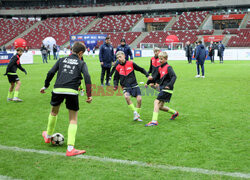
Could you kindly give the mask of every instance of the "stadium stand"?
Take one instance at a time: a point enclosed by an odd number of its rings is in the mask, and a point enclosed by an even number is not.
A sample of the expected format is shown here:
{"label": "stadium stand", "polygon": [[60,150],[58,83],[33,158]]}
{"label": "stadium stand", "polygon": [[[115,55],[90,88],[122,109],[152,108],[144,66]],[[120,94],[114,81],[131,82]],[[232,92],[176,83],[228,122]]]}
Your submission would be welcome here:
{"label": "stadium stand", "polygon": [[[151,32],[139,43],[159,43],[157,44],[165,43],[165,41],[168,35],[176,35],[179,39],[179,41],[185,43],[188,41],[190,41],[190,43],[194,43],[198,38],[197,39],[197,35],[209,35],[213,34],[214,30],[181,30],[176,30],[174,31],[170,31],[162,32],[164,31],[155,32]],[[140,44],[138,44],[137,47],[140,47]]]}
{"label": "stadium stand", "polygon": [[36,49],[41,47],[42,41],[44,38],[52,36],[56,41],[58,45],[62,45],[68,41],[69,41],[69,37],[71,34],[75,34],[79,33],[82,29],[86,27],[90,22],[94,20],[95,16],[88,16],[84,17],[68,17],[52,18],[48,18],[41,24],[26,35],[22,37],[28,41],[28,45],[30,48],[34,48]]}
{"label": "stadium stand", "polygon": [[194,29],[198,29],[199,27],[205,19],[209,12],[205,11],[197,11],[195,12],[183,12],[179,18],[174,24],[172,27],[173,30],[185,30]]}
{"label": "stadium stand", "polygon": [[230,47],[250,47],[250,29],[239,29],[237,30],[238,32],[236,36],[232,36],[229,40],[227,46]]}
{"label": "stadium stand", "polygon": [[250,28],[250,21],[248,21],[246,27],[246,28]]}
{"label": "stadium stand", "polygon": [[140,14],[134,14],[132,15],[116,15],[104,16],[101,21],[97,23],[95,27],[91,28],[89,32],[120,32],[129,31],[130,28],[135,25],[135,23],[143,16]]}
{"label": "stadium stand", "polygon": [[17,36],[23,32],[27,29],[31,27],[37,21],[30,21],[26,19],[21,19],[17,20],[13,19],[0,19],[0,46],[7,43],[9,41]]}

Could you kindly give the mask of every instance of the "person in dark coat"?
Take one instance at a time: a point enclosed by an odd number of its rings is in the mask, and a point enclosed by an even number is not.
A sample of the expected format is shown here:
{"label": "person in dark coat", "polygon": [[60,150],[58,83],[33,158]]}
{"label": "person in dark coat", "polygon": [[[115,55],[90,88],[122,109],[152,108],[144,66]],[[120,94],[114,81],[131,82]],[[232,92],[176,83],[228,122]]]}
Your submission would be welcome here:
{"label": "person in dark coat", "polygon": [[110,41],[110,37],[106,37],[105,42],[100,48],[99,54],[99,58],[101,65],[102,70],[101,75],[101,85],[104,86],[103,82],[104,80],[105,72],[106,74],[106,85],[109,86],[110,86],[109,82],[110,72],[111,67],[115,60],[114,51]]}
{"label": "person in dark coat", "polygon": [[47,60],[47,49],[44,44],[43,44],[40,50],[42,55],[43,63],[48,63]]}
{"label": "person in dark coat", "polygon": [[211,63],[214,63],[214,52],[216,48],[216,44],[214,43],[213,42],[213,41],[211,41],[208,51],[209,51],[209,55],[211,60]]}
{"label": "person in dark coat", "polygon": [[192,46],[188,40],[185,47],[186,54],[187,60],[188,58],[188,63],[191,64],[192,62],[192,57],[193,51]]}
{"label": "person in dark coat", "polygon": [[[205,78],[204,65],[204,64],[206,57],[206,51],[204,46],[200,40],[198,43],[198,45],[196,49],[195,57],[197,66],[197,75],[195,77],[199,78],[200,77]],[[200,67],[201,65],[202,75],[203,76],[200,76]]]}
{"label": "person in dark coat", "polygon": [[57,60],[57,54],[56,56],[57,51],[57,47],[55,43],[53,46],[53,54],[54,58],[52,59]]}
{"label": "person in dark coat", "polygon": [[225,47],[221,42],[221,40],[218,45],[218,55],[220,59],[220,63],[223,63],[223,59]]}
{"label": "person in dark coat", "polygon": [[[131,49],[129,45],[126,44],[126,40],[125,39],[121,39],[121,43],[117,48],[116,53],[120,51],[123,51],[125,54],[125,60],[128,61],[130,57],[130,60],[133,60],[133,54]],[[116,67],[119,63],[117,59],[116,63],[112,69],[110,75],[110,81],[111,79],[113,74],[114,74]],[[116,56],[115,57],[116,59]]]}

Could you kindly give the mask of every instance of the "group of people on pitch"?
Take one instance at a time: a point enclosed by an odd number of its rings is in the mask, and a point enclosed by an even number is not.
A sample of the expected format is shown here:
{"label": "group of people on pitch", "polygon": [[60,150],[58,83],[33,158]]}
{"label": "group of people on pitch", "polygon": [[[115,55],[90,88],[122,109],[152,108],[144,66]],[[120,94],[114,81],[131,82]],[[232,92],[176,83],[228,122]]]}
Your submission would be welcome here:
{"label": "group of people on pitch", "polygon": [[[84,76],[87,98],[86,102],[90,104],[92,100],[91,91],[91,80],[86,63],[82,60],[81,60],[86,48],[84,44],[80,42],[76,42],[72,48],[72,53],[69,57],[60,58],[50,70],[47,75],[44,86],[40,91],[40,93],[45,93],[45,90],[50,86],[50,82],[57,72],[57,77],[52,94],[50,103],[52,106],[48,119],[47,130],[42,133],[45,143],[51,143],[51,138],[55,130],[58,115],[61,103],[65,100],[66,107],[69,112],[69,119],[67,147],[66,156],[73,156],[85,153],[85,150],[78,150],[74,148],[77,129],[77,113],[79,109],[78,91],[81,86],[82,75]],[[151,63],[149,72],[142,68],[132,61],[126,60],[124,51],[118,51],[116,55],[118,62],[115,68],[114,85],[114,90],[117,90],[119,81],[123,89],[124,96],[130,109],[134,112],[134,121],[143,121],[140,119],[141,101],[141,92],[136,80],[134,70],[139,71],[145,75],[148,79],[147,84],[159,91],[158,97],[154,100],[154,108],[152,120],[144,126],[158,126],[158,116],[159,110],[171,113],[172,115],[170,119],[173,120],[180,114],[178,112],[164,105],[165,102],[170,102],[174,87],[176,76],[171,66],[167,64],[168,56],[166,52],[160,52],[160,48],[155,48],[154,51],[155,56],[151,59]],[[17,68],[23,71],[27,74],[25,70],[21,67],[20,60],[23,51],[22,47],[17,49],[17,54],[11,58],[10,62],[7,68],[6,74],[12,87],[9,89],[8,100],[21,101],[18,97],[18,91],[20,87],[20,81],[16,73]],[[131,96],[137,98],[137,105],[135,107],[130,98]],[[13,99],[12,94],[16,82],[17,86]]]}

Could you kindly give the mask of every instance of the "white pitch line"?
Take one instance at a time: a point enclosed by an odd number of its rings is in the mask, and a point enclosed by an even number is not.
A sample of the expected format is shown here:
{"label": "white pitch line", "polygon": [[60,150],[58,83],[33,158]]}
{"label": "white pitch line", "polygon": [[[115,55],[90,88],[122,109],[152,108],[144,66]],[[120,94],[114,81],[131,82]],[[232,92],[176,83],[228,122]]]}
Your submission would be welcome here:
{"label": "white pitch line", "polygon": [[[233,177],[246,178],[250,178],[250,173],[232,172],[218,171],[199,168],[194,168],[178,166],[165,165],[149,164],[144,162],[115,159],[104,157],[90,156],[84,155],[80,155],[73,158],[88,159],[104,162],[120,163],[121,164],[132,165],[144,167],[148,167],[160,169],[173,170],[185,172],[187,172],[211,175],[217,175]],[[3,150],[8,150],[22,152],[34,153],[43,154],[54,155],[61,156],[65,156],[65,153],[56,152],[40,150],[31,149],[27,149],[16,147],[12,147],[8,146],[0,145],[0,149]]]}
{"label": "white pitch line", "polygon": [[0,175],[0,180],[21,180],[19,179],[15,179],[11,177],[7,176]]}

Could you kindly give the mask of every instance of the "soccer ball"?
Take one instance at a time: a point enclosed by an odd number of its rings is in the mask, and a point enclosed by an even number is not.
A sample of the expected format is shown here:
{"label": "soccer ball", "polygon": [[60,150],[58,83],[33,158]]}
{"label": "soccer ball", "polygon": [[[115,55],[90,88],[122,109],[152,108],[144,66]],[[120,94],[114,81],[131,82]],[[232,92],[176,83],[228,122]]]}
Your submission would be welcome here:
{"label": "soccer ball", "polygon": [[52,135],[51,140],[52,145],[57,146],[63,145],[64,141],[64,136],[63,135],[59,133],[56,133]]}

